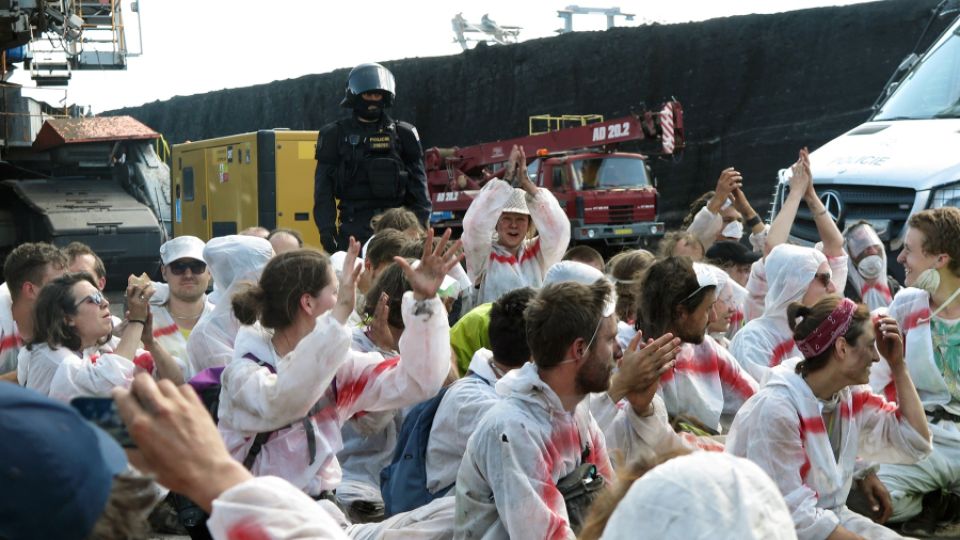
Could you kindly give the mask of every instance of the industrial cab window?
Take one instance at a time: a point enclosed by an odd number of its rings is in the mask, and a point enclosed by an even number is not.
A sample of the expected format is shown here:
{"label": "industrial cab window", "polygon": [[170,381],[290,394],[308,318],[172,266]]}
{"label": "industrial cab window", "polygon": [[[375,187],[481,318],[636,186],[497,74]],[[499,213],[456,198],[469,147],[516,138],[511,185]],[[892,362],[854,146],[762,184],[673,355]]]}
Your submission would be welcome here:
{"label": "industrial cab window", "polygon": [[192,167],[187,167],[182,170],[183,180],[182,178],[183,188],[183,200],[188,201],[193,201],[195,197],[195,189],[194,172]]}

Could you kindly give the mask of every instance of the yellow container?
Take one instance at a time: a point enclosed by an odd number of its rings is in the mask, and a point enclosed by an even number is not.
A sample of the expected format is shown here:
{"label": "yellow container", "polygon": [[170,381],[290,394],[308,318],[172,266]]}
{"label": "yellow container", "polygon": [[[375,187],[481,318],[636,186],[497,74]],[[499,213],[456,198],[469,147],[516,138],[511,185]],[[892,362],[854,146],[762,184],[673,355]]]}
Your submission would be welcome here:
{"label": "yellow container", "polygon": [[315,158],[318,131],[261,130],[254,132],[174,145],[172,152],[172,202],[174,236],[193,235],[206,241],[213,237],[235,234],[249,227],[260,226],[270,230],[277,228],[290,228],[300,232],[306,245],[320,248],[319,233],[313,218]]}

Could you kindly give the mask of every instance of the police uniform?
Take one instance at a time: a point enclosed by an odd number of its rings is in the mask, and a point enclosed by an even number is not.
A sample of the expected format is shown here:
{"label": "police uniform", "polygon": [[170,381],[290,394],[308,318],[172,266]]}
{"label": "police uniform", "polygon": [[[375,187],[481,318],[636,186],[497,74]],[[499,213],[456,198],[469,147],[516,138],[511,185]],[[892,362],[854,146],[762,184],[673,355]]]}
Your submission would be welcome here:
{"label": "police uniform", "polygon": [[[325,125],[319,132],[316,156],[318,162],[315,178],[315,200],[314,215],[325,248],[331,249],[330,240],[335,239],[340,249],[346,249],[350,235],[362,243],[372,235],[370,218],[388,209],[403,206],[414,212],[422,223],[427,223],[431,209],[421,146],[415,127],[408,123],[395,121],[384,113],[379,121],[370,123],[359,121],[355,116]],[[336,224],[335,199],[339,200],[339,231]]]}

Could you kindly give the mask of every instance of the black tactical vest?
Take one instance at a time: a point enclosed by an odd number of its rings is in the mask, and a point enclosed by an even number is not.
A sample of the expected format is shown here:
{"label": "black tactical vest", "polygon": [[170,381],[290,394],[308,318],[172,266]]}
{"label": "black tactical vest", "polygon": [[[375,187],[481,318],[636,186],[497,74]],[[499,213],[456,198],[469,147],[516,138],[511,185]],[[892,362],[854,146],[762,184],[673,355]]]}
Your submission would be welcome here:
{"label": "black tactical vest", "polygon": [[391,120],[380,124],[377,130],[366,129],[353,119],[337,121],[338,131],[338,150],[340,161],[337,173],[335,194],[340,200],[365,204],[372,207],[391,207],[401,205],[405,196],[408,173],[401,157],[401,145],[397,130],[397,123]]}

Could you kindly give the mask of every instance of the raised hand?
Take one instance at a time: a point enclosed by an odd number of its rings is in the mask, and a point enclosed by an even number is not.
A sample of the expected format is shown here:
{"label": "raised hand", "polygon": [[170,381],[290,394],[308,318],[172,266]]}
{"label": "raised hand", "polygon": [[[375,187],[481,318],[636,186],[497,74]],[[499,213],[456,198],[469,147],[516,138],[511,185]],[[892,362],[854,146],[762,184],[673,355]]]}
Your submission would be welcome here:
{"label": "raised hand", "polygon": [[805,148],[800,151],[798,161],[791,166],[792,175],[789,182],[790,193],[796,193],[801,195],[807,197],[812,186],[812,177],[810,172],[808,156]]}
{"label": "raised hand", "polygon": [[378,300],[373,316],[367,327],[367,337],[379,348],[386,351],[398,351],[398,345],[391,331],[388,323],[389,311],[389,296],[384,291]]}
{"label": "raised hand", "polygon": [[125,292],[125,298],[128,318],[142,321],[146,320],[150,312],[149,300],[156,291],[151,282],[145,285],[129,284]]}
{"label": "raised hand", "polygon": [[897,324],[896,320],[890,317],[882,317],[875,322],[876,343],[879,354],[886,359],[891,370],[905,367],[904,358],[904,347],[902,335]]}
{"label": "raised hand", "polygon": [[357,256],[360,252],[361,245],[351,236],[344,260],[339,285],[337,302],[332,311],[335,319],[341,324],[345,324],[355,308],[356,298],[356,288],[358,277],[364,265],[356,265]]}
{"label": "raised hand", "polygon": [[447,247],[452,232],[448,228],[444,233],[439,242],[434,246],[434,233],[433,229],[428,229],[420,262],[416,269],[402,257],[395,257],[394,261],[400,266],[410,284],[416,299],[421,300],[434,297],[447,273],[463,258],[462,243],[459,239]]}
{"label": "raised hand", "polygon": [[732,195],[734,191],[742,187],[742,183],[743,179],[741,173],[732,167],[730,167],[723,170],[719,178],[718,179],[715,191],[717,196],[723,199],[727,199]]}

